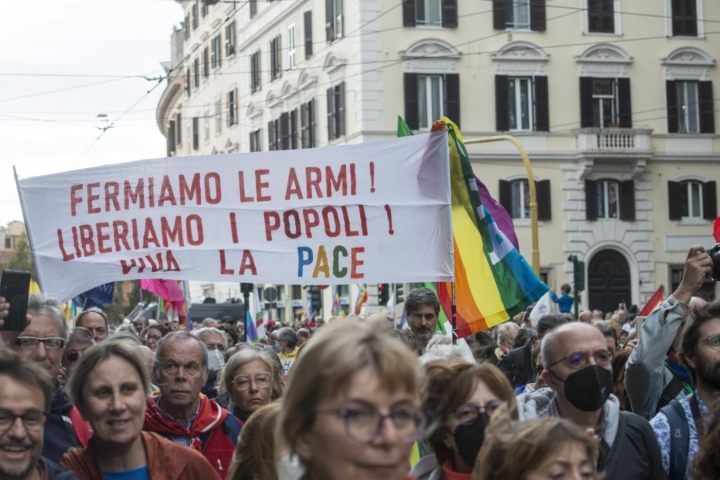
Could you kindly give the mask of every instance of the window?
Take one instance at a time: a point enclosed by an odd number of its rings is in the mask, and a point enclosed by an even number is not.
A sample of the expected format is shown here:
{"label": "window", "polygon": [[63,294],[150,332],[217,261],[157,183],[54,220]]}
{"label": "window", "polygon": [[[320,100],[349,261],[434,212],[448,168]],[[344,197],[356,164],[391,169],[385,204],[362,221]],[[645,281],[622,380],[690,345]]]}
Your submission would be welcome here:
{"label": "window", "polygon": [[312,26],[312,11],[305,11],[304,14],[304,41],[305,55],[305,59],[309,59],[313,54]]}
{"label": "window", "polygon": [[220,135],[222,131],[222,98],[217,98],[215,104],[215,111],[214,115],[215,119],[215,136]]}
{"label": "window", "polygon": [[301,125],[300,129],[301,137],[301,148],[314,148],[316,145],[315,120],[315,100],[313,99],[301,105],[300,110],[300,121]]}
{"label": "window", "polygon": [[228,101],[228,126],[232,126],[238,124],[238,114],[237,93],[237,89],[230,90],[227,95]]}
{"label": "window", "polygon": [[190,36],[190,16],[186,14],[185,18],[184,25],[183,23],[185,37],[185,41],[189,40]]}
{"label": "window", "polygon": [[521,219],[530,218],[530,199],[529,184],[528,180],[516,180],[511,183],[512,206],[511,211],[511,217]]}
{"label": "window", "polygon": [[618,218],[623,221],[635,221],[635,188],[633,180],[619,181],[606,179],[597,181],[585,180],[586,219],[592,221],[596,220],[599,218],[616,219]]}
{"label": "window", "polygon": [[192,126],[192,149],[197,151],[199,148],[199,118],[197,117],[193,117]]}
{"label": "window", "polygon": [[[501,204],[513,219],[531,219],[529,181],[523,178],[510,181],[500,180],[499,188],[500,192],[499,198]],[[540,180],[535,182],[537,203],[538,205],[538,219],[545,221],[551,220],[551,211],[550,180]]]}
{"label": "window", "polygon": [[203,51],[202,58],[202,75],[205,79],[209,77],[210,68],[210,64],[209,47],[205,47]]}
{"label": "window", "polygon": [[297,149],[298,144],[297,139],[297,121],[298,111],[296,109],[290,112],[282,113],[279,119],[275,125],[277,142],[276,143],[276,150],[286,150]]}
{"label": "window", "polygon": [[7,249],[11,249],[11,240],[10,238],[6,238],[5,241],[5,248]]}
{"label": "window", "polygon": [[669,220],[682,220],[686,219],[701,220],[714,220],[717,216],[717,181],[711,181],[705,182],[698,180],[685,180],[680,182],[668,181]]}
{"label": "window", "polygon": [[198,8],[197,4],[193,4],[191,8],[192,23],[192,27],[195,31],[198,27]]}
{"label": "window", "polygon": [[249,0],[249,14],[251,19],[255,17],[257,14],[257,0]]}
{"label": "window", "polygon": [[280,118],[277,118],[268,122],[268,148],[271,152],[279,149]]}
{"label": "window", "polygon": [[201,18],[203,19],[207,16],[208,12],[208,5],[204,2],[203,2],[200,10],[201,14]]}
{"label": "window", "polygon": [[250,143],[250,152],[257,152],[261,151],[261,132],[260,128],[250,132],[249,145]]}
{"label": "window", "polygon": [[608,128],[613,127],[632,128],[630,88],[630,80],[626,78],[600,78],[580,77],[581,105],[581,128]]}
{"label": "window", "polygon": [[342,0],[326,0],[326,40],[330,43],[343,37],[343,29]]}
{"label": "window", "polygon": [[546,31],[546,23],[545,0],[493,0],[493,28],[498,30],[515,29],[529,29],[535,31]]}
{"label": "window", "polygon": [[166,139],[167,143],[166,144],[166,156],[169,157],[174,153],[176,142],[175,133],[176,129],[174,120],[170,120],[168,123]]}
{"label": "window", "polygon": [[510,130],[531,130],[533,123],[533,116],[532,107],[533,103],[532,94],[532,80],[529,78],[509,78],[509,106]]}
{"label": "window", "polygon": [[261,64],[261,53],[259,50],[252,54],[250,59],[251,63],[251,92],[256,92],[261,90],[261,72],[260,68]]}
{"label": "window", "polygon": [[672,36],[698,36],[697,0],[671,0],[671,10]]}
{"label": "window", "polygon": [[236,44],[236,26],[234,21],[226,25],[225,34],[226,39],[225,50],[225,56],[230,57],[235,54]]}
{"label": "window", "polygon": [[427,25],[442,26],[442,8],[440,0],[415,0],[416,24],[421,25]]}
{"label": "window", "polygon": [[211,65],[212,69],[220,68],[221,64],[222,44],[222,40],[221,35],[217,35],[212,39],[211,46]]}
{"label": "window", "polygon": [[404,73],[405,121],[412,130],[429,129],[433,122],[445,115],[460,126],[460,110],[459,103],[460,93],[459,74],[430,75],[410,73]]}
{"label": "window", "polygon": [[549,112],[548,81],[546,76],[521,77],[496,76],[496,130],[501,131],[549,131]]}
{"label": "window", "polygon": [[288,69],[294,69],[296,64],[296,58],[295,35],[295,24],[293,24],[288,27]]}
{"label": "window", "polygon": [[203,120],[204,142],[207,143],[210,141],[210,120],[211,116],[209,107],[205,107],[203,114]]}
{"label": "window", "polygon": [[194,80],[194,88],[199,88],[200,84],[200,65],[199,58],[195,58],[193,62]]}
{"label": "window", "polygon": [[667,81],[668,133],[714,133],[715,129],[714,122],[714,108],[713,87],[711,81]]}
{"label": "window", "polygon": [[615,33],[615,23],[614,0],[588,0],[588,30],[592,33]]}
{"label": "window", "polygon": [[186,95],[190,97],[191,91],[191,70],[189,67],[187,70],[186,68],[185,83],[185,87]]}
{"label": "window", "polygon": [[[189,127],[188,125],[186,135],[187,140],[186,153],[189,155],[191,153],[192,147],[193,141],[192,143],[193,137],[193,131],[190,125]],[[194,120],[193,123],[194,125]]]}
{"label": "window", "polygon": [[345,93],[344,82],[341,83],[327,90],[327,104],[328,126],[328,141],[342,137],[345,133]]}
{"label": "window", "polygon": [[282,37],[278,36],[273,39],[270,42],[269,48],[270,52],[270,77],[271,81],[281,77],[281,38]]}

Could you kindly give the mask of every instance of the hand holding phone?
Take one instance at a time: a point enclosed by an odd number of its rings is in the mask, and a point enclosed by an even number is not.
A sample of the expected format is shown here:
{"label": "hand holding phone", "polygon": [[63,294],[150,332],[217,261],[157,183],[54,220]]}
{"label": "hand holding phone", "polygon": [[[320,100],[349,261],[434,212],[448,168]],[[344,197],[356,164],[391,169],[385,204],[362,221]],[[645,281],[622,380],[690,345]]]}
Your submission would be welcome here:
{"label": "hand holding phone", "polygon": [[21,332],[26,328],[27,322],[27,308],[29,295],[30,279],[30,273],[25,271],[11,270],[3,270],[0,282],[0,297],[2,297],[2,302],[0,302],[0,331],[6,331]]}

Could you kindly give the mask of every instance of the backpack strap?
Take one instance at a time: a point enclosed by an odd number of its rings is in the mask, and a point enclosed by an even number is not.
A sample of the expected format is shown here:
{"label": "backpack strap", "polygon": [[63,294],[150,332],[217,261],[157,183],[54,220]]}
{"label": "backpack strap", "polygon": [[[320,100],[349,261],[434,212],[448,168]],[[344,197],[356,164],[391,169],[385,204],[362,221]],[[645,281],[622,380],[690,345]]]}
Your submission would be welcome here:
{"label": "backpack strap", "polygon": [[[223,423],[223,430],[225,434],[229,436],[231,440],[234,448],[236,446],[241,431],[240,422],[231,414],[229,414]],[[210,437],[214,430],[212,430],[202,434],[198,437],[202,443],[204,449]]]}
{"label": "backpack strap", "polygon": [[670,431],[670,459],[668,475],[670,480],[683,480],[686,472],[689,447],[689,428],[683,407],[678,400],[674,400],[660,410],[668,419]]}
{"label": "backpack strap", "polygon": [[672,379],[665,388],[662,392],[657,404],[656,411],[657,412],[661,411],[665,406],[669,405],[671,401],[675,399],[681,391],[683,391],[685,380],[680,376],[673,373]]}

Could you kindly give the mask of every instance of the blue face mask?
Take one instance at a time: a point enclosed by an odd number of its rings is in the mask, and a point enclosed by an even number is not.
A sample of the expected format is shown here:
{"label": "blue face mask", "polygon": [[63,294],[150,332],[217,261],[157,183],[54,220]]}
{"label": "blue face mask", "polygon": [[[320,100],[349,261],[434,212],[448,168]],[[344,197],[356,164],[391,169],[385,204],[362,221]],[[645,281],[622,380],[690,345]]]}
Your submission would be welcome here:
{"label": "blue face mask", "polygon": [[276,340],[273,345],[274,350],[277,352],[281,352],[282,350],[282,348],[278,341]]}

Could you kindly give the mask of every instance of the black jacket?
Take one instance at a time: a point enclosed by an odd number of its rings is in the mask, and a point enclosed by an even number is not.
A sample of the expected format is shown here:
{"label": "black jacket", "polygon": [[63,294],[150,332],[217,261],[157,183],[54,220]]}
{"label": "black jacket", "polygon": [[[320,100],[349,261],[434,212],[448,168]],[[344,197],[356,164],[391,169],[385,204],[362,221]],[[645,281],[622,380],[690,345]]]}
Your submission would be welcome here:
{"label": "black jacket", "polygon": [[662,464],[661,453],[653,429],[646,420],[639,416],[628,412],[621,412],[618,424],[618,430],[616,440],[604,458],[599,459],[598,471],[604,472],[606,480],[661,480],[668,479]]}
{"label": "black jacket", "polygon": [[51,404],[50,412],[47,416],[47,420],[44,429],[44,446],[42,455],[55,463],[59,463],[63,455],[71,448],[82,448],[73,428],[69,413],[72,408],[72,405],[62,387],[57,387],[53,398]]}
{"label": "black jacket", "polygon": [[532,340],[524,346],[513,350],[501,358],[497,365],[500,370],[505,374],[512,384],[514,389],[534,382],[534,375],[531,352],[533,344]]}
{"label": "black jacket", "polygon": [[40,462],[44,474],[43,477],[44,480],[77,480],[77,477],[73,471],[66,470],[56,463],[46,458],[41,457]]}

